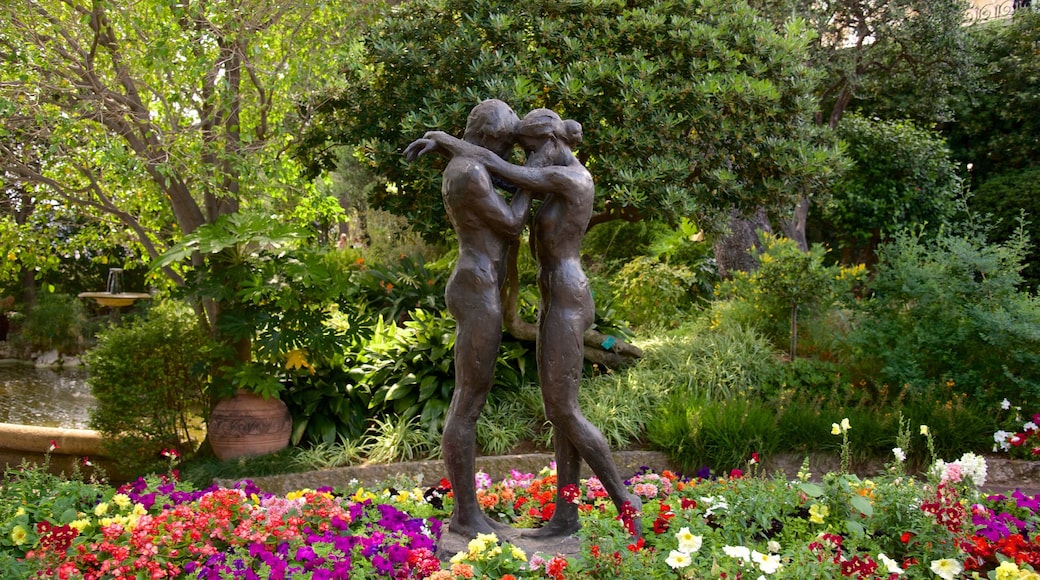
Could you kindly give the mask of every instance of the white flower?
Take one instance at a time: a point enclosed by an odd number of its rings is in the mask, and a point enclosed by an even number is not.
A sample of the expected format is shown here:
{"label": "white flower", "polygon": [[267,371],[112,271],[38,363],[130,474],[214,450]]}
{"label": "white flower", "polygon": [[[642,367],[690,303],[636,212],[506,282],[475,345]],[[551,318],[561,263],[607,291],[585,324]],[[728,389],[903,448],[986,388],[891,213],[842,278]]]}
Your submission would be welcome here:
{"label": "white flower", "polygon": [[701,536],[696,536],[691,533],[688,527],[683,527],[675,534],[678,541],[678,549],[683,552],[689,554],[697,552],[702,547],[703,537]]}
{"label": "white flower", "polygon": [[1037,428],[1037,424],[1032,421],[1030,421],[1023,424],[1023,431],[1036,431],[1038,427]]}
{"label": "white flower", "polygon": [[724,498],[719,496],[704,496],[700,498],[700,502],[710,507],[705,512],[705,516],[709,516],[718,511],[723,511],[728,509],[728,504]]}
{"label": "white flower", "polygon": [[850,423],[848,418],[843,418],[840,425],[843,432],[846,432],[851,429]]}
{"label": "white flower", "polygon": [[878,553],[878,560],[885,566],[888,573],[893,574],[902,575],[905,571],[899,566],[897,562],[883,553]]}
{"label": "white flower", "polygon": [[906,458],[905,452],[899,447],[891,449],[897,461],[900,463],[905,462]]}
{"label": "white flower", "polygon": [[692,561],[690,556],[688,553],[676,550],[671,550],[666,562],[672,569],[676,569],[688,567]]}
{"label": "white flower", "polygon": [[1001,401],[1000,406],[1002,410],[1009,410],[1011,406],[1011,405],[1010,401],[1006,398],[1005,398]]}
{"label": "white flower", "polygon": [[723,546],[723,552],[730,557],[746,561],[751,561],[751,553],[750,549],[744,546]]}
{"label": "white flower", "polygon": [[752,561],[756,562],[763,573],[770,574],[775,573],[781,566],[781,560],[778,555],[768,554],[764,554],[756,551],[752,551]]}
{"label": "white flower", "polygon": [[963,567],[958,561],[947,558],[932,561],[930,567],[931,571],[945,580],[953,580],[963,571]]}
{"label": "white flower", "polygon": [[767,544],[767,548],[770,552],[775,553],[780,552],[781,548],[780,543],[774,540],[770,540]]}
{"label": "white flower", "polygon": [[841,429],[839,424],[837,423],[832,423],[832,429],[831,434],[836,435],[840,435],[841,433]]}
{"label": "white flower", "polygon": [[962,455],[959,461],[963,474],[970,478],[976,487],[980,487],[984,485],[986,481],[988,473],[988,469],[986,461],[984,457],[969,452]]}
{"label": "white flower", "polygon": [[1011,446],[1009,440],[1013,434],[1004,430],[999,430],[994,433],[993,437],[996,444],[994,451],[996,451],[996,446],[999,446],[1001,450],[1008,451]]}

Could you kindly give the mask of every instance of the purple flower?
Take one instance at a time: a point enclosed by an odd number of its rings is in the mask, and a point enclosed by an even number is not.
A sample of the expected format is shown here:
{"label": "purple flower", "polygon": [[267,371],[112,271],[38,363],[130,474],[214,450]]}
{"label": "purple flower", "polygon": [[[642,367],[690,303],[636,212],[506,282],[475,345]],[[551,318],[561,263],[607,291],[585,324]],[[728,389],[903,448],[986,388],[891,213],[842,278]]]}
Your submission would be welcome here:
{"label": "purple flower", "polygon": [[1018,507],[1028,509],[1036,515],[1040,511],[1040,495],[1037,495],[1031,498],[1018,489],[1016,489],[1012,496],[1016,501]]}

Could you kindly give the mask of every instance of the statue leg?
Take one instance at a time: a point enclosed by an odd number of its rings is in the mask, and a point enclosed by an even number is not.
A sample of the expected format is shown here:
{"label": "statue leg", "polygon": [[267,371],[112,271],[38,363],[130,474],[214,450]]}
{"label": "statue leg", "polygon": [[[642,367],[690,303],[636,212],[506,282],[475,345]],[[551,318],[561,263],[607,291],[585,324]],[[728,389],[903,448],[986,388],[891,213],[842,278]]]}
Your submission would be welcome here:
{"label": "statue leg", "polygon": [[[629,493],[618,471],[606,438],[581,412],[578,397],[583,357],[583,331],[588,324],[582,325],[579,318],[544,316],[541,322],[538,345],[539,374],[547,419],[553,424],[555,434],[558,486],[556,508],[553,516],[545,526],[523,535],[530,537],[557,537],[571,535],[579,529],[577,505],[560,496],[566,485],[578,485],[581,458],[585,461],[600,480],[620,513],[626,503],[638,512],[642,507],[639,498]],[[636,521],[637,536],[641,533],[640,524]]]}
{"label": "statue leg", "polygon": [[456,316],[457,321],[455,351],[456,385],[447,414],[442,440],[442,452],[454,496],[454,508],[449,526],[450,532],[473,538],[479,533],[494,533],[495,522],[484,514],[477,500],[475,478],[476,424],[492,386],[495,362],[501,339],[501,311],[484,304],[482,308],[460,309]]}

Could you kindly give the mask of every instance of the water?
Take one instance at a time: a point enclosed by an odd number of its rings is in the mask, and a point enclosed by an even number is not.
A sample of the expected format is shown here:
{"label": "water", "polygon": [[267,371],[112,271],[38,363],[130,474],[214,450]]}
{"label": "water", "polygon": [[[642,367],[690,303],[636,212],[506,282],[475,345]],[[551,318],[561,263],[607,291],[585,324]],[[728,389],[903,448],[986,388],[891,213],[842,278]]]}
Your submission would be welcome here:
{"label": "water", "polygon": [[89,429],[89,410],[97,404],[86,382],[87,372],[84,368],[40,369],[25,365],[0,365],[0,422],[37,426]]}

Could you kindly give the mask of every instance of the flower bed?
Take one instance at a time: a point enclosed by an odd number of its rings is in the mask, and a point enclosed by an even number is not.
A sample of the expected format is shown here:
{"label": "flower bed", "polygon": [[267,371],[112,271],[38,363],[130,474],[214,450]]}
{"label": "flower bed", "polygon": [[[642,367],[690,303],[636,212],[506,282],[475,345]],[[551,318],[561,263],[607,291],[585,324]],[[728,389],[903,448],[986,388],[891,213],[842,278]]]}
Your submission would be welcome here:
{"label": "flower bed", "polygon": [[[571,555],[529,554],[492,536],[480,537],[445,563],[435,557],[436,543],[451,509],[451,493],[446,481],[426,490],[399,484],[375,489],[302,490],[282,496],[265,493],[250,483],[196,490],[172,477],[151,477],[120,488],[50,476],[33,467],[7,473],[0,502],[0,578],[409,578],[443,580],[465,578],[844,578],[955,578],[1040,579],[1033,569],[1040,567],[1040,498],[1020,494],[984,497],[977,490],[987,474],[984,460],[968,454],[954,462],[938,462],[926,481],[906,476],[895,461],[885,475],[866,480],[840,470],[815,481],[804,470],[793,480],[756,476],[757,458],[751,458],[747,472],[687,479],[672,473],[639,472],[628,481],[629,489],[643,499],[643,537],[633,538],[594,476],[563,495],[581,504],[581,552]],[[556,487],[555,474],[548,468],[537,474],[516,473],[497,483],[478,477],[480,502],[489,514],[518,527],[536,527],[553,514]]]}

